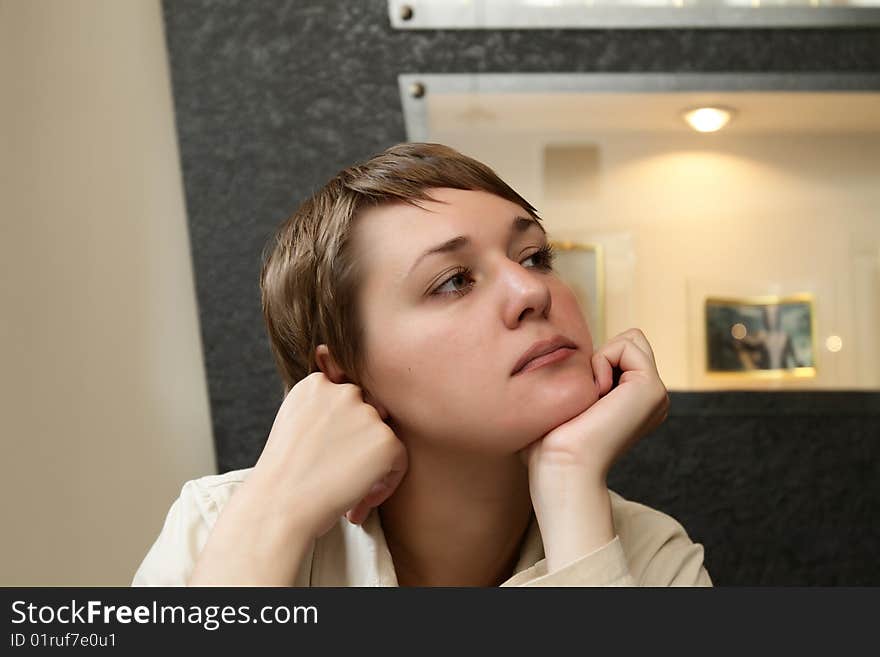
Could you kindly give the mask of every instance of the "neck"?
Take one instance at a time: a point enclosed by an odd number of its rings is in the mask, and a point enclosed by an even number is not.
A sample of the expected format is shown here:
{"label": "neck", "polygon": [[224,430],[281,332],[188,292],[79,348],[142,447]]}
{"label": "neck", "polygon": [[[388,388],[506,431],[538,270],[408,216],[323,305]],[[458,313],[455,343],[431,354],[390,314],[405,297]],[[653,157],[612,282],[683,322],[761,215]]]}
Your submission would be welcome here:
{"label": "neck", "polygon": [[409,464],[407,474],[392,497],[383,504],[379,510],[382,526],[400,586],[496,586],[512,576],[532,513],[527,470],[517,455],[491,456],[413,448],[411,441],[408,447]]}

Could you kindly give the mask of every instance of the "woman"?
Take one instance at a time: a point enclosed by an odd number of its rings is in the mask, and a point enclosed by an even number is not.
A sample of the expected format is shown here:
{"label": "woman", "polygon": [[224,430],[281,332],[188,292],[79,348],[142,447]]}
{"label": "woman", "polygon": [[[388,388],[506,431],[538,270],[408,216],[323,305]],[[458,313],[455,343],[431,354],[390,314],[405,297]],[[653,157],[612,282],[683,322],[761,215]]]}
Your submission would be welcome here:
{"label": "woman", "polygon": [[406,143],[340,172],[281,226],[264,261],[261,282],[264,317],[285,393],[263,452],[253,468],[188,481],[134,579],[134,585],[293,585],[297,586],[712,585],[703,563],[703,550],[673,518],[607,490],[605,477],[616,458],[665,419],[669,400],[645,335],[633,328],[594,351],[590,331],[573,292],[553,273],[553,254],[534,208],[484,165],[443,145]]}

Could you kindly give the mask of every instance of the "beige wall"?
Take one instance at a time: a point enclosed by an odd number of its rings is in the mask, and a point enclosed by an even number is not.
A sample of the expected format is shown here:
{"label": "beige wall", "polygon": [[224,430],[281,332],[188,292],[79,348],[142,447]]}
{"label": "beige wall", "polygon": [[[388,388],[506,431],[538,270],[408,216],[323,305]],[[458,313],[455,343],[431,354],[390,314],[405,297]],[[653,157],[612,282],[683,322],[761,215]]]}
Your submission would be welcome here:
{"label": "beige wall", "polygon": [[[607,330],[609,337],[635,325],[643,329],[653,344],[662,378],[670,389],[691,390],[745,387],[777,388],[783,387],[880,389],[880,161],[880,133],[703,135],[686,131],[580,133],[530,130],[524,121],[513,134],[481,124],[476,130],[434,130],[430,139],[445,142],[488,163],[540,210],[552,237],[603,244],[606,248],[607,284]],[[704,377],[701,295],[746,296],[805,292],[816,294],[818,377],[809,380],[741,382]],[[545,193],[543,156],[547,144],[594,144],[598,149],[597,179],[557,181],[551,186],[557,198]],[[828,335],[841,336],[843,348],[834,354],[823,346]]]}
{"label": "beige wall", "polygon": [[2,263],[0,345],[2,351],[0,433],[3,455],[0,585],[126,585],[160,528],[166,512],[185,479],[216,471],[160,7],[158,0],[100,1],[0,0],[0,259]]}

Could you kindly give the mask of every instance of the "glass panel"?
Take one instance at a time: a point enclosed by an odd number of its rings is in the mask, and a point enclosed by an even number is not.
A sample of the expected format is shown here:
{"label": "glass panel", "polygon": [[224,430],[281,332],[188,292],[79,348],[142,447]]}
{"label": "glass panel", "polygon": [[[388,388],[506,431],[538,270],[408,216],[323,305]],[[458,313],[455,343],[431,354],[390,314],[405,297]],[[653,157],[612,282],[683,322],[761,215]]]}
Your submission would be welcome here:
{"label": "glass panel", "polygon": [[[632,79],[622,84],[628,91],[517,91],[514,80],[492,85],[467,75],[472,92],[462,91],[461,80],[449,82],[450,94],[434,78],[424,86],[419,140],[443,142],[487,163],[539,210],[552,240],[596,249],[602,256],[601,280],[585,254],[563,272],[589,305],[585,312],[597,335],[611,337],[634,325],[643,329],[654,347],[660,372],[670,390],[758,388],[880,389],[880,91],[632,91]],[[718,132],[698,133],[682,118],[686,110],[702,106],[726,107],[733,119]]]}

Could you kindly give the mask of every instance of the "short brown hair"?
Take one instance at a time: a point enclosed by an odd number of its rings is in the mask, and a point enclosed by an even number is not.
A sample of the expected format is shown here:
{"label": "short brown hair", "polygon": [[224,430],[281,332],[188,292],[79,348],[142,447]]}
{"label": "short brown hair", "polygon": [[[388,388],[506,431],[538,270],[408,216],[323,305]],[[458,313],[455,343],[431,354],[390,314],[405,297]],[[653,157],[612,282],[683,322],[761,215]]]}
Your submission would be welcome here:
{"label": "short brown hair", "polygon": [[358,304],[358,282],[364,279],[351,240],[354,219],[363,208],[394,202],[405,202],[420,207],[418,201],[435,201],[426,190],[439,187],[486,191],[519,205],[538,221],[537,211],[487,166],[447,146],[433,143],[400,143],[365,161],[342,170],[302,204],[278,229],[264,250],[260,281],[263,314],[274,358],[282,379],[285,396],[299,380],[318,369],[315,357],[315,348],[323,342],[350,382],[361,385],[364,370],[363,331]]}

